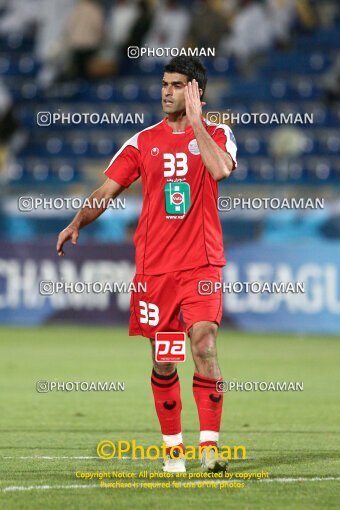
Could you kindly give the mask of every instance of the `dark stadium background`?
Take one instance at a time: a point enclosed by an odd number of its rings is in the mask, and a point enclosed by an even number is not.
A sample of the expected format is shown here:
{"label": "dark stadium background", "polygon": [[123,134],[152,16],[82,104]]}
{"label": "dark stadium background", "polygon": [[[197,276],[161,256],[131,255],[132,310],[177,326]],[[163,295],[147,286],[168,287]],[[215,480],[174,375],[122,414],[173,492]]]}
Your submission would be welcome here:
{"label": "dark stadium background", "polygon": [[[220,184],[220,196],[241,197],[324,198],[325,209],[287,210],[238,210],[220,213],[228,260],[225,279],[247,280],[265,264],[264,280],[277,281],[286,270],[294,282],[304,277],[307,295],[281,299],[269,306],[266,296],[225,295],[224,326],[252,331],[279,331],[335,334],[340,331],[340,309],[338,292],[340,251],[339,207],[340,139],[338,124],[340,112],[339,15],[336,0],[315,1],[305,0],[159,2],[42,0],[0,1],[0,118],[1,240],[0,323],[26,326],[61,323],[119,324],[128,326],[129,295],[100,296],[40,296],[39,281],[130,280],[133,274],[133,233],[138,220],[141,203],[141,186],[138,182],[126,192],[126,209],[109,210],[97,221],[83,230],[77,247],[66,246],[66,259],[58,260],[54,248],[58,232],[65,227],[74,215],[72,209],[19,211],[19,197],[85,197],[103,181],[103,172],[113,155],[131,135],[161,120],[160,88],[164,58],[127,58],[127,46],[215,47],[217,56],[203,59],[209,74],[205,112],[232,113],[313,114],[313,124],[284,125],[234,122],[232,128],[238,144],[238,168],[231,178]],[[68,114],[94,113],[143,114],[145,123],[96,124],[38,124],[38,112]]]}
{"label": "dark stadium background", "polygon": [[[340,306],[339,283],[340,255],[339,151],[340,79],[340,18],[337,0],[226,0],[186,1],[0,0],[0,390],[0,508],[36,510],[115,508],[148,510],[155,507],[204,509],[214,507],[242,510],[326,510],[339,507],[339,372]],[[103,172],[113,155],[131,135],[161,120],[160,93],[162,70],[167,58],[127,58],[127,47],[216,48],[216,57],[203,59],[209,74],[205,113],[226,114],[313,114],[313,123],[286,125],[233,122],[232,127],[238,146],[238,170],[220,186],[219,196],[237,198],[324,199],[324,209],[237,209],[220,213],[228,263],[224,272],[224,282],[305,282],[305,294],[224,293],[224,321],[218,335],[218,358],[226,382],[303,382],[304,391],[227,391],[223,410],[220,445],[245,445],[248,458],[229,461],[230,474],[268,472],[269,480],[249,480],[241,490],[201,487],[177,491],[100,489],[99,480],[77,479],[76,472],[116,471],[126,473],[162,470],[162,459],[99,459],[95,448],[101,441],[134,440],[145,447],[160,444],[161,438],[150,385],[151,360],[149,342],[139,337],[128,338],[129,293],[40,295],[40,282],[130,282],[134,272],[133,236],[141,208],[141,186],[138,181],[125,193],[126,209],[108,209],[97,221],[82,231],[77,247],[66,245],[66,257],[58,258],[55,249],[58,232],[68,224],[76,211],[65,209],[28,210],[32,199],[83,199],[103,182]],[[193,363],[188,351],[186,362],[178,364],[183,404],[182,423],[185,445],[197,445],[199,424],[192,388]],[[144,124],[49,124],[49,115],[111,114],[144,115]],[[67,381],[123,381],[126,391],[62,391]],[[188,474],[202,475],[199,459],[186,461]],[[45,392],[50,382],[61,384],[61,390]]]}

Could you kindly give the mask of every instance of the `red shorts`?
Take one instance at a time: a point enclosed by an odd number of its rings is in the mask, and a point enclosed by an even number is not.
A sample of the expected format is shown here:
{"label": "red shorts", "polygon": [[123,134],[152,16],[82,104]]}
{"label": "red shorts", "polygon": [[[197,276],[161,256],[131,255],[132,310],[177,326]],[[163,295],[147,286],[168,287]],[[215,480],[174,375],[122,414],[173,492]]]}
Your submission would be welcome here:
{"label": "red shorts", "polygon": [[[156,332],[177,332],[188,331],[194,323],[201,321],[211,321],[220,324],[222,313],[222,291],[211,292],[214,282],[221,282],[223,268],[215,266],[204,266],[198,268],[156,275],[146,275],[136,274],[133,281],[136,290],[132,292],[130,304],[130,327],[129,336],[139,335],[154,339]],[[199,284],[202,280],[206,284]],[[142,286],[147,289],[140,288]]]}

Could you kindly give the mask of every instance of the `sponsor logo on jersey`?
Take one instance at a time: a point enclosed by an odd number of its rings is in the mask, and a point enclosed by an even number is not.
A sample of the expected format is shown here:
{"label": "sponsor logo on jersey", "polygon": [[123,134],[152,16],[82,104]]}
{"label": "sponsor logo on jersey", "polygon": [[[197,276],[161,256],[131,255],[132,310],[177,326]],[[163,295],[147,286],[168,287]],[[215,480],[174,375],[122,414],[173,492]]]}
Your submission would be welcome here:
{"label": "sponsor logo on jersey", "polygon": [[190,206],[190,186],[187,182],[169,183],[164,186],[166,212],[170,215],[182,215],[186,214]]}
{"label": "sponsor logo on jersey", "polygon": [[172,204],[179,205],[184,202],[184,198],[183,194],[179,193],[180,192],[176,192],[171,195]]}
{"label": "sponsor logo on jersey", "polygon": [[151,155],[153,156],[157,156],[159,153],[159,148],[157,147],[155,147],[151,149]]}

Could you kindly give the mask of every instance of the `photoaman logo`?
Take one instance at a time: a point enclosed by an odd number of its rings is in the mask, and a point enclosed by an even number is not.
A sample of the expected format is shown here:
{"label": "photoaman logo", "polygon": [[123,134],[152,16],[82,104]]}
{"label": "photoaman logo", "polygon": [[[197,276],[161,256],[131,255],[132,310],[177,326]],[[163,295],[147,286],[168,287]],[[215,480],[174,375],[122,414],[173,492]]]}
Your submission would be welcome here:
{"label": "photoaman logo", "polygon": [[200,459],[204,450],[208,448],[213,450],[217,459],[229,460],[246,459],[246,449],[244,445],[231,446],[227,445],[223,445],[218,448],[214,446],[202,446],[198,447],[187,445],[184,452],[181,448],[178,452],[178,447],[171,447],[168,454],[166,445],[162,444],[161,446],[153,445],[146,447],[137,444],[135,440],[130,441],[126,440],[119,440],[115,443],[107,439],[98,443],[96,450],[98,457],[104,460],[110,460],[115,457],[119,459],[128,457],[134,460],[137,459],[145,459],[152,460],[165,459],[168,455],[173,459],[177,459],[183,457],[187,460],[196,460]]}

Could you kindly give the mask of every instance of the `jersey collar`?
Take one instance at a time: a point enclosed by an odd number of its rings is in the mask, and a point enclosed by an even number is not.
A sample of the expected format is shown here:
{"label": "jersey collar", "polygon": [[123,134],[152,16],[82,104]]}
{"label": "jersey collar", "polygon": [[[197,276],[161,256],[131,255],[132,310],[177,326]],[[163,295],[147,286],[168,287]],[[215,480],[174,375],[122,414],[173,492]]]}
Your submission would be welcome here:
{"label": "jersey collar", "polygon": [[163,122],[163,126],[166,131],[174,135],[180,135],[193,133],[193,130],[191,125],[188,125],[185,129],[184,131],[178,132],[174,132],[167,122],[167,117],[164,117]]}

